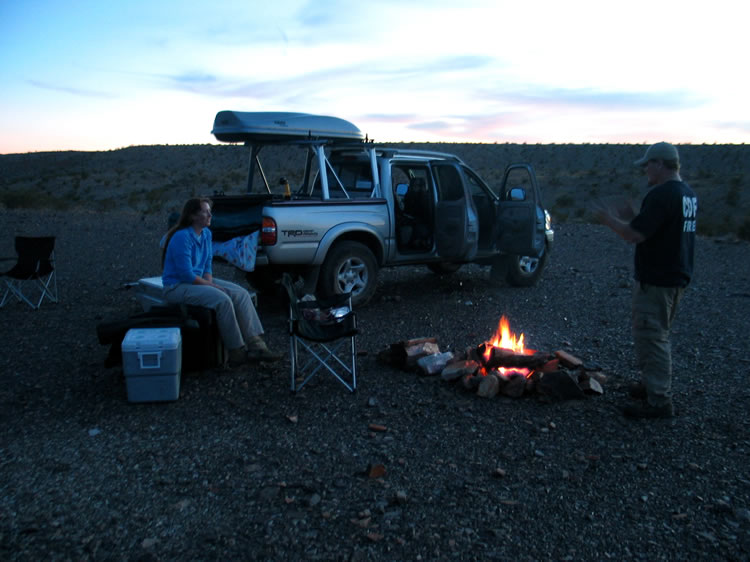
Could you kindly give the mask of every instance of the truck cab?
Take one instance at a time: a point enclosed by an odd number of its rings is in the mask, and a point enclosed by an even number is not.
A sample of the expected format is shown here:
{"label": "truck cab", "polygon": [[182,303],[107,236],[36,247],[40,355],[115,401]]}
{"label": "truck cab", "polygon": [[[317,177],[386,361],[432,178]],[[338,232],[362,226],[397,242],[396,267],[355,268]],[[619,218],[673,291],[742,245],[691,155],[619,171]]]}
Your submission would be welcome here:
{"label": "truck cab", "polygon": [[[373,185],[379,185],[383,195],[389,202],[392,236],[389,240],[387,258],[392,263],[421,263],[426,261],[461,263],[490,259],[501,253],[521,255],[540,255],[547,240],[541,196],[533,168],[525,164],[512,165],[506,169],[500,186],[494,192],[474,170],[456,156],[443,153],[373,146],[365,151],[346,147],[334,148],[328,157],[331,171],[329,186],[336,177],[341,180],[344,190],[367,196]],[[378,163],[375,167],[368,165],[373,158]]]}

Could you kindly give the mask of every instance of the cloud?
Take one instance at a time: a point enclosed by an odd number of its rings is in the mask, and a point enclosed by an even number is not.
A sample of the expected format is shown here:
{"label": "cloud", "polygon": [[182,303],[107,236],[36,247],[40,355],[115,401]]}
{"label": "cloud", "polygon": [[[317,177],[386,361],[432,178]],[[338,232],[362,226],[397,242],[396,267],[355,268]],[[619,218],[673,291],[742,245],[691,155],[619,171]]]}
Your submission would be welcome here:
{"label": "cloud", "polygon": [[487,99],[492,98],[524,105],[528,104],[552,107],[558,106],[571,107],[582,107],[594,109],[604,109],[635,110],[654,109],[658,110],[681,109],[703,105],[705,101],[685,90],[649,92],[633,92],[601,91],[589,88],[581,89],[543,88],[539,89],[528,86],[527,89],[501,93],[484,91],[483,96]]}
{"label": "cloud", "polygon": [[218,80],[216,76],[211,74],[196,72],[192,73],[186,73],[179,75],[170,76],[169,79],[178,84],[184,84],[188,85],[199,84],[212,84],[217,82]]}
{"label": "cloud", "polygon": [[730,131],[739,131],[745,134],[750,133],[750,121],[742,121],[732,122],[722,121],[712,122],[712,126],[718,129]]}
{"label": "cloud", "polygon": [[118,98],[115,94],[107,92],[96,91],[51,84],[35,80],[27,80],[28,83],[35,87],[46,90],[49,90],[66,93],[77,96],[90,98],[113,99]]}
{"label": "cloud", "polygon": [[400,60],[398,66],[378,61],[366,61],[291,75],[282,79],[266,80],[249,80],[242,78],[215,75],[198,71],[184,74],[162,76],[171,87],[196,93],[221,97],[250,97],[279,101],[288,100],[295,97],[298,92],[305,92],[313,98],[316,92],[327,91],[338,88],[349,89],[355,85],[371,84],[375,89],[385,87],[389,84],[398,83],[408,96],[408,87],[413,86],[423,88],[433,82],[441,75],[449,75],[463,71],[475,71],[491,64],[494,59],[486,56],[468,55],[439,57],[429,60]]}
{"label": "cloud", "polygon": [[451,123],[446,121],[440,120],[433,121],[429,121],[414,123],[407,125],[407,128],[415,130],[423,130],[437,132],[442,132],[455,126],[455,123]]}

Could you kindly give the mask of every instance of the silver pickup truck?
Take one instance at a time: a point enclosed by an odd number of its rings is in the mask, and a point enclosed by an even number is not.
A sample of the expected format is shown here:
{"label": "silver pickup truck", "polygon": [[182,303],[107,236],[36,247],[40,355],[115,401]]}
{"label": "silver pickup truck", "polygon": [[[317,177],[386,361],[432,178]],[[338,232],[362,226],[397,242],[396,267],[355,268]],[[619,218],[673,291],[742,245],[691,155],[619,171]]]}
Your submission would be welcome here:
{"label": "silver pickup truck", "polygon": [[[456,271],[462,264],[475,263],[490,266],[490,280],[528,287],[537,281],[544,268],[554,237],[533,169],[529,164],[509,164],[497,189],[490,188],[461,158],[444,153],[374,145],[353,123],[333,117],[296,113],[264,113],[221,111],[216,116],[212,133],[220,142],[243,143],[250,148],[250,166],[244,195],[215,194],[212,227],[215,239],[223,240],[260,231],[254,271],[248,274],[250,282],[262,291],[285,271],[303,276],[307,289],[325,296],[351,291],[355,305],[364,305],[376,292],[378,270],[382,267],[423,264],[439,275]],[[266,147],[301,150],[300,171],[281,170],[273,188],[259,158]],[[293,187],[283,178],[296,176]]]}

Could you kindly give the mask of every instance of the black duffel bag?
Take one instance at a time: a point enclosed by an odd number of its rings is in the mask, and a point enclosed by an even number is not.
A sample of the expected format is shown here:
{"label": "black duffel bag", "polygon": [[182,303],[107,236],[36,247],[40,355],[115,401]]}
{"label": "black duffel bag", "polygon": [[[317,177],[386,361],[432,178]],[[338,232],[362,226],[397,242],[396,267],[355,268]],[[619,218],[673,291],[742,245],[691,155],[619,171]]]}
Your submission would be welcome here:
{"label": "black duffel bag", "polygon": [[121,344],[128,330],[142,328],[175,327],[180,328],[182,344],[182,372],[189,372],[213,368],[223,364],[224,350],[219,333],[214,310],[193,305],[176,304],[165,306],[154,306],[148,311],[132,315],[127,318],[101,322],[96,326],[99,342],[103,345],[111,345],[104,366],[111,367],[122,364],[122,355]]}

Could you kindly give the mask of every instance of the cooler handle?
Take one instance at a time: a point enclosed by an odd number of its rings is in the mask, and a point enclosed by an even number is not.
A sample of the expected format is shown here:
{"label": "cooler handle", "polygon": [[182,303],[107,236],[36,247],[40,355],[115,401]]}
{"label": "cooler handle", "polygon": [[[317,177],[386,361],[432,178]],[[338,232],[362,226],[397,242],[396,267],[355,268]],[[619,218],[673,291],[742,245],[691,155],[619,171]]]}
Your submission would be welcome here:
{"label": "cooler handle", "polygon": [[138,352],[138,357],[141,369],[160,369],[161,363],[162,351],[155,351],[153,352]]}

